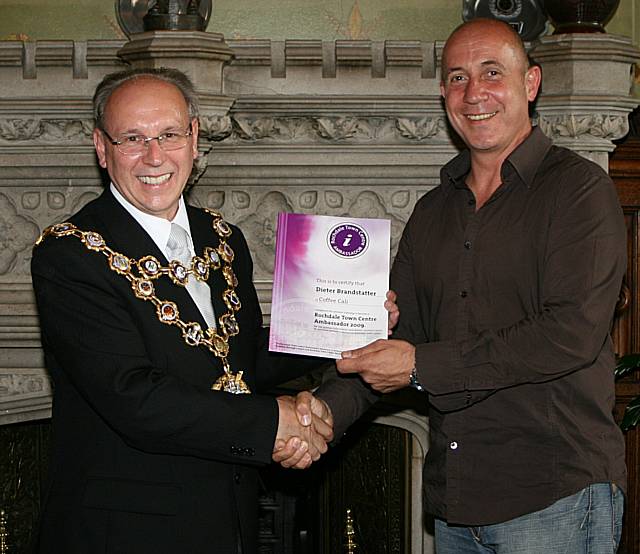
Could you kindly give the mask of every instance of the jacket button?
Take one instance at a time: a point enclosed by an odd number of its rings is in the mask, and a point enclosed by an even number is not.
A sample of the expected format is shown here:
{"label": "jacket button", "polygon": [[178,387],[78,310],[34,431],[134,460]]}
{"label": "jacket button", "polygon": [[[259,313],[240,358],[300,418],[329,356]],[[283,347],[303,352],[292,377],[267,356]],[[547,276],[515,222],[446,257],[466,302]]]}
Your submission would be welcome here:
{"label": "jacket button", "polygon": [[235,473],[234,476],[234,481],[236,484],[240,484],[241,478],[240,474],[239,473]]}
{"label": "jacket button", "polygon": [[461,290],[459,294],[461,298],[466,298],[468,293],[467,292],[466,290]]}
{"label": "jacket button", "polygon": [[471,249],[472,244],[471,241],[468,240],[464,242],[464,248],[468,250]]}
{"label": "jacket button", "polygon": [[449,446],[451,450],[456,450],[458,447],[458,443],[456,441],[452,441]]}

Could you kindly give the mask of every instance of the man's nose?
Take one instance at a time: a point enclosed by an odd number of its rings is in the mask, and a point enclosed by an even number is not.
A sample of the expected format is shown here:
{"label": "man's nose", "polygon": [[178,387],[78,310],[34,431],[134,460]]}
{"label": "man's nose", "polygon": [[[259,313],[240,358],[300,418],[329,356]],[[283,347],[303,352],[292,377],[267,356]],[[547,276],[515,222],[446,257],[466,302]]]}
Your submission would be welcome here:
{"label": "man's nose", "polygon": [[470,103],[477,103],[482,101],[487,98],[486,86],[485,88],[483,81],[479,78],[470,78],[467,83],[465,88],[464,101]]}
{"label": "man's nose", "polygon": [[164,162],[165,158],[165,153],[160,145],[160,141],[156,138],[153,138],[145,143],[145,149],[143,157],[144,162],[150,165],[160,165]]}

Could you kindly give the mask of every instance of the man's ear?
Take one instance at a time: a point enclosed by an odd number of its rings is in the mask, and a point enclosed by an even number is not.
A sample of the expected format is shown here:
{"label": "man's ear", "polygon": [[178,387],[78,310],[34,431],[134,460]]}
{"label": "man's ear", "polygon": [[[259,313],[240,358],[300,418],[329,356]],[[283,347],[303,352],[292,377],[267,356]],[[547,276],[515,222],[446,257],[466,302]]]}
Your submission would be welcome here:
{"label": "man's ear", "polygon": [[198,142],[199,124],[197,118],[193,118],[191,123],[193,142],[192,141],[193,156],[193,160],[197,159],[199,155],[198,148]]}
{"label": "man's ear", "polygon": [[527,94],[527,98],[529,102],[534,101],[538,93],[541,83],[542,76],[540,66],[534,65],[528,69],[525,75],[525,85]]}
{"label": "man's ear", "polygon": [[98,157],[99,165],[103,168],[107,168],[106,159],[106,150],[105,137],[103,133],[96,127],[93,132],[93,141],[96,152]]}

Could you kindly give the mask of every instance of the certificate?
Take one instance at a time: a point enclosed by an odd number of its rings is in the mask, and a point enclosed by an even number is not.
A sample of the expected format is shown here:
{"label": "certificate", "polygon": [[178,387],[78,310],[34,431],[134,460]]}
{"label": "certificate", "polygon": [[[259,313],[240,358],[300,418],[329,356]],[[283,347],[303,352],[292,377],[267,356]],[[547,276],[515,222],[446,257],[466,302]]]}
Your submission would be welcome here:
{"label": "certificate", "polygon": [[323,216],[289,213],[280,213],[278,219],[269,347],[270,351],[317,356],[338,359],[343,351],[360,347],[380,338],[387,338],[387,312],[384,306],[388,285],[390,250],[390,220]]}

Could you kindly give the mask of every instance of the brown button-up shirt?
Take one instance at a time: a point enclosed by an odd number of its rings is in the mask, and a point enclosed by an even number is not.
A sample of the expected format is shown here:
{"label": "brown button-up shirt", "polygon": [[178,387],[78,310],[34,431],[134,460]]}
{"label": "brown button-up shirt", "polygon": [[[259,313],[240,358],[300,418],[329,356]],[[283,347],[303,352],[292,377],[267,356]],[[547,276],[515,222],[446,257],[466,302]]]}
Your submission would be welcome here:
{"label": "brown button-up shirt", "polygon": [[[624,440],[612,416],[614,401],[614,358],[609,330],[626,263],[625,226],[614,186],[603,169],[568,150],[556,147],[536,128],[502,165],[502,184],[480,210],[464,181],[470,169],[469,152],[462,152],[441,170],[441,185],[419,200],[403,234],[391,276],[391,288],[397,291],[401,318],[394,338],[403,338],[416,345],[416,366],[419,380],[429,393],[431,442],[424,469],[426,510],[455,524],[482,525],[501,522],[545,507],[595,482],[614,482],[625,488]],[[329,386],[325,395],[338,419],[353,409],[341,407],[348,401]]]}

